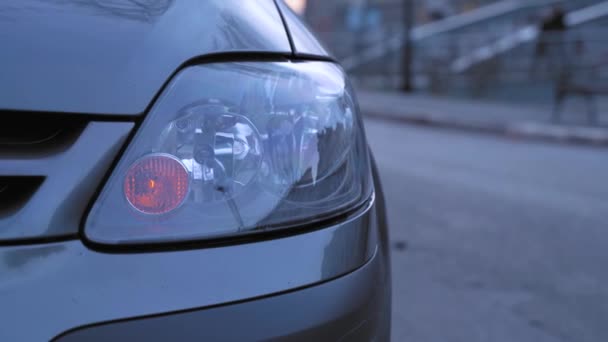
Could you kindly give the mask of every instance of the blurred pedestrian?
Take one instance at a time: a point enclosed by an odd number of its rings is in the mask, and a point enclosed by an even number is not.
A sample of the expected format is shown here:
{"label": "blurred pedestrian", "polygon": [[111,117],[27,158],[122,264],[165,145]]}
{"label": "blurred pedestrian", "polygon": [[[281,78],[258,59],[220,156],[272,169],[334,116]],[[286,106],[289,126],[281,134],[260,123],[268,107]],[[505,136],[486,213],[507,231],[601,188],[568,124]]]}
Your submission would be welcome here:
{"label": "blurred pedestrian", "polygon": [[538,30],[539,34],[534,54],[532,66],[532,72],[535,73],[541,59],[544,59],[549,72],[553,71],[556,67],[558,68],[563,66],[566,60],[566,56],[564,44],[564,34],[567,29],[565,18],[565,13],[560,5],[555,5],[548,14],[542,17]]}
{"label": "blurred pedestrian", "polygon": [[441,20],[445,18],[451,14],[452,8],[449,2],[445,0],[427,0],[426,8],[430,21],[436,21]]}
{"label": "blurred pedestrian", "polygon": [[542,24],[542,31],[546,32],[558,32],[566,30],[565,18],[565,14],[563,10],[560,5],[555,5],[552,10],[549,16],[546,17]]}

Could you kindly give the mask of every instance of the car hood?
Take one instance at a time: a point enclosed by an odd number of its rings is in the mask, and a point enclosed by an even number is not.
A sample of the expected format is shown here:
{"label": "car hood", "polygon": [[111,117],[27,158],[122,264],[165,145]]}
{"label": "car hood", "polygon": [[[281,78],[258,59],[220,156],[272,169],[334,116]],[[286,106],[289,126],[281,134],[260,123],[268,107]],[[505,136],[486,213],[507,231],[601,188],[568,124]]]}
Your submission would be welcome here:
{"label": "car hood", "polygon": [[183,63],[195,57],[224,52],[264,52],[291,53],[289,41],[276,6],[272,0],[1,0],[0,13],[0,110],[136,115],[143,113],[164,84]]}

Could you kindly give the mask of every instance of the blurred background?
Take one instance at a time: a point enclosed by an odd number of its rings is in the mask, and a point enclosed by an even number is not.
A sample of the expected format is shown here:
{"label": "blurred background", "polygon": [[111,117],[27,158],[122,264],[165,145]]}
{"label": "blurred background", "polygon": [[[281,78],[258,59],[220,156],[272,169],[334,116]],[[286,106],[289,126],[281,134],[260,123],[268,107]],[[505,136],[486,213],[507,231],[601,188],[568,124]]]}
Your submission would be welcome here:
{"label": "blurred background", "polygon": [[529,102],[533,104],[553,104],[555,83],[571,76],[572,80],[590,84],[606,84],[608,74],[608,8],[604,1],[592,0],[344,0],[290,0],[291,4],[306,20],[333,54],[339,59],[361,87],[379,90],[413,89],[429,93],[469,98]]}
{"label": "blurred background", "polygon": [[299,13],[351,76],[358,93],[368,135],[385,187],[393,254],[393,341],[608,341],[608,179],[608,0],[289,0],[291,7]]}

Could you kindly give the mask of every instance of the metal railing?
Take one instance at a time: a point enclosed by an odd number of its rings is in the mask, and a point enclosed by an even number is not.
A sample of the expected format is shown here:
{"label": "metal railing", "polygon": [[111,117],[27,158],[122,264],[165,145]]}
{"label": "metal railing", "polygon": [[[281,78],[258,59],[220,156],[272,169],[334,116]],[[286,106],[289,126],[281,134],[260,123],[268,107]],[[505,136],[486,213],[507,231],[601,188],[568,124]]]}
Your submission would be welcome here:
{"label": "metal railing", "polygon": [[[466,18],[457,25],[453,22],[434,23],[429,26],[418,27],[412,34],[413,48],[413,82],[416,89],[433,93],[478,97],[551,102],[560,75],[567,74],[572,76],[577,82],[590,85],[608,83],[608,1],[586,0],[566,1],[568,31],[564,33],[550,34],[538,31],[539,19],[533,19],[532,15],[540,13],[549,4],[564,1],[548,0],[522,6],[519,1],[508,2],[512,5],[519,3],[516,9],[506,11],[506,7],[491,7],[489,13],[475,14],[478,20],[473,22]],[[401,26],[385,27],[372,32],[361,32],[355,35],[345,32],[321,35],[328,45],[339,52],[335,54],[345,62],[345,67],[360,86],[379,89],[400,89],[402,85],[401,68]],[[505,6],[506,2],[499,2],[498,5]],[[358,57],[353,62],[354,51]]]}
{"label": "metal railing", "polygon": [[[497,54],[491,58],[462,70],[454,70],[453,61],[470,51],[472,42],[476,42],[479,36],[475,34],[453,34],[448,38],[434,41],[428,46],[417,44],[414,57],[414,83],[417,90],[438,94],[456,95],[485,98],[521,100],[543,102],[552,101],[553,92],[561,76],[567,73],[573,81],[593,87],[608,84],[608,26],[604,28],[591,28],[575,30],[561,34],[545,34],[541,40],[536,39],[524,43],[504,54]],[[376,67],[362,68],[351,74],[361,87],[380,89],[398,89],[402,82],[398,62],[380,64]]]}
{"label": "metal railing", "polygon": [[[485,33],[489,27],[497,35],[509,33],[513,28],[538,20],[538,16],[545,10],[556,4],[560,4],[565,11],[571,11],[597,4],[599,0],[502,0],[480,8],[444,19],[415,27],[410,34],[410,39],[417,43],[427,40],[443,39],[454,34],[464,34]],[[379,62],[384,63],[386,59],[401,51],[405,41],[403,24],[393,22],[389,22],[380,27],[374,27],[356,32],[321,32],[320,36],[334,52],[347,70],[355,71],[368,65]],[[402,11],[399,6],[395,6],[394,12]],[[493,37],[487,37],[486,42]]]}

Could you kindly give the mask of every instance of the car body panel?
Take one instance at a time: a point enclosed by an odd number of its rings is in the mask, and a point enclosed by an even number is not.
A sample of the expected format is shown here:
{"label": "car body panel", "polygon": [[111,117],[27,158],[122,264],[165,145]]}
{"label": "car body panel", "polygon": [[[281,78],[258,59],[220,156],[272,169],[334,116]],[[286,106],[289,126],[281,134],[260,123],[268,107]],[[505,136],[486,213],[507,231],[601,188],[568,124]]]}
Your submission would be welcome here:
{"label": "car body panel", "polygon": [[273,0],[152,0],[130,1],[103,0],[95,1],[67,0],[3,0],[0,7],[0,110],[135,115],[143,113],[165,83],[182,64],[193,58],[216,53],[235,53],[267,52],[291,54],[291,47],[279,13]]}
{"label": "car body panel", "polygon": [[277,239],[218,247],[175,251],[139,253],[106,253],[89,249],[78,240],[27,246],[0,246],[0,321],[5,322],[0,330],[0,341],[40,341],[47,340],[67,330],[88,324],[194,308],[201,308],[259,297],[290,290],[329,280],[357,269],[367,262],[379,249],[374,201],[357,214],[341,223],[315,231]]}
{"label": "car body panel", "polygon": [[84,327],[64,333],[54,341],[59,342],[87,341],[92,342],[118,341],[126,339],[150,342],[173,341],[187,342],[204,341],[227,342],[258,341],[347,341],[352,342],[387,341],[389,329],[386,329],[386,318],[384,311],[387,304],[385,294],[387,268],[380,256],[376,253],[369,262],[351,273],[336,279],[299,290],[239,303],[217,307],[128,320]]}

